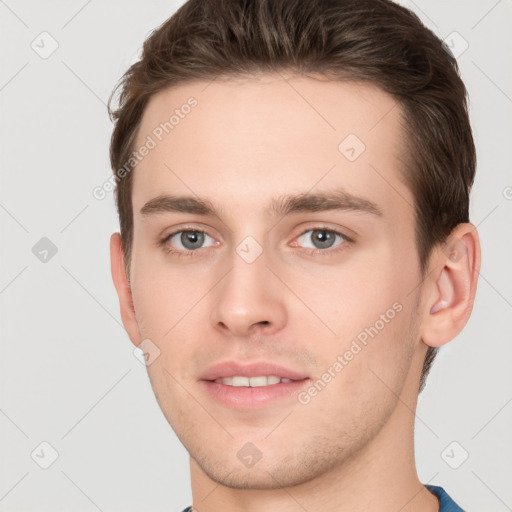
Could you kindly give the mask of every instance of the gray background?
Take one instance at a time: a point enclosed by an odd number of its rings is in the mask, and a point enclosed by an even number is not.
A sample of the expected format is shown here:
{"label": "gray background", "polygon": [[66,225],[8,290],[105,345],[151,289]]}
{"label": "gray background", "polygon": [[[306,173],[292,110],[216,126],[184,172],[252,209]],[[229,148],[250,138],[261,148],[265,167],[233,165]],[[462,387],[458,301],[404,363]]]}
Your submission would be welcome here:
{"label": "gray background", "polygon": [[[145,367],[134,357],[133,348],[121,324],[118,301],[110,276],[109,235],[118,228],[112,193],[102,201],[94,199],[91,190],[109,178],[108,145],[112,127],[104,104],[117,80],[136,57],[145,37],[171,15],[182,2],[160,1],[0,1],[1,67],[0,90],[2,130],[0,212],[2,253],[0,264],[1,337],[1,424],[0,509],[4,511],[177,511],[191,503],[187,454],[164,419],[151,390]],[[421,481],[442,486],[466,509],[476,511],[512,511],[512,465],[510,431],[512,421],[511,352],[511,253],[510,224],[512,185],[510,148],[512,131],[511,0],[449,1],[401,1],[415,11],[430,28],[453,44],[470,95],[472,123],[478,151],[478,171],[472,199],[471,218],[478,226],[483,247],[483,262],[474,312],[463,334],[441,350],[419,401],[415,451]],[[41,238],[47,237],[57,249],[56,255],[40,253],[49,243]],[[52,49],[53,39],[59,44],[52,56],[42,55]]]}

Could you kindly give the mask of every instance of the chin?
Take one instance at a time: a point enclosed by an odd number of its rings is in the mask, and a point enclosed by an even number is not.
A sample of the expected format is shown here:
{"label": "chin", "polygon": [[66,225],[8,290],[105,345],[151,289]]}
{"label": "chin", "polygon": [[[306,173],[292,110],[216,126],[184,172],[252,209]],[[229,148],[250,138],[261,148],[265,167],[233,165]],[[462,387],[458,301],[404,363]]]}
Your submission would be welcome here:
{"label": "chin", "polygon": [[293,468],[277,468],[270,469],[263,466],[258,468],[254,467],[249,469],[243,468],[223,467],[202,464],[198,463],[201,468],[208,476],[212,480],[222,486],[234,489],[250,489],[254,490],[277,489],[301,484],[310,480],[317,475],[305,474],[303,467],[299,476]]}
{"label": "chin", "polygon": [[280,454],[270,454],[263,449],[259,460],[251,467],[245,467],[239,456],[239,451],[223,450],[222,452],[210,451],[206,452],[204,443],[195,450],[192,446],[186,447],[193,460],[209,478],[220,485],[234,489],[251,489],[255,490],[274,489],[299,485],[311,481],[329,471],[345,457],[338,446],[340,453],[336,454],[327,445],[322,446],[312,441],[303,445],[302,450],[298,451],[292,447],[290,453]]}

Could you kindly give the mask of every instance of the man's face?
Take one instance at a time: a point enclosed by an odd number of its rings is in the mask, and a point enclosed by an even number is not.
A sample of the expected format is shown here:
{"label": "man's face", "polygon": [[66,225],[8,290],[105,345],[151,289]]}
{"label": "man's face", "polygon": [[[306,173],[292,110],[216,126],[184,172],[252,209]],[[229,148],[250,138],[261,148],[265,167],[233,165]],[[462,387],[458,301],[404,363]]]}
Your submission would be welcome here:
{"label": "man's face", "polygon": [[[400,177],[404,155],[400,108],[392,98],[374,86],[273,74],[237,81],[194,82],[165,90],[152,97],[144,113],[135,148],[146,143],[148,135],[156,144],[134,170],[133,196],[134,226],[131,288],[140,337],[156,345],[161,353],[147,368],[160,408],[195,462],[211,479],[233,487],[274,487],[302,483],[343,462],[373,442],[394,411],[399,397],[416,395],[425,347],[419,341],[420,273],[414,233],[413,196]],[[189,209],[191,202],[181,202],[177,212],[170,201],[148,202],[162,195],[208,200],[216,215]],[[167,133],[158,126],[168,120],[176,109],[180,110]],[[306,196],[333,195],[328,203],[307,201]],[[292,383],[263,379],[246,380],[249,376],[292,378]],[[252,363],[275,364],[281,368],[250,367]],[[192,95],[198,104],[182,109]],[[301,200],[285,201],[298,194]]]}

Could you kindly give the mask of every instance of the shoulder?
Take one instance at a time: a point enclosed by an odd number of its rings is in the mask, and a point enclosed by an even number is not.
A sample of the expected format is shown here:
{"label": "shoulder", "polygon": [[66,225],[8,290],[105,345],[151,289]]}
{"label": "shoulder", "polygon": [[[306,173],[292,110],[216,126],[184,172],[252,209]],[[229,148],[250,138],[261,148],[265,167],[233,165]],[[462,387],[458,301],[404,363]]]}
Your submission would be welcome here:
{"label": "shoulder", "polygon": [[439,499],[440,507],[438,512],[465,512],[460,506],[456,504],[453,500],[443,488],[438,486],[424,484],[426,488]]}

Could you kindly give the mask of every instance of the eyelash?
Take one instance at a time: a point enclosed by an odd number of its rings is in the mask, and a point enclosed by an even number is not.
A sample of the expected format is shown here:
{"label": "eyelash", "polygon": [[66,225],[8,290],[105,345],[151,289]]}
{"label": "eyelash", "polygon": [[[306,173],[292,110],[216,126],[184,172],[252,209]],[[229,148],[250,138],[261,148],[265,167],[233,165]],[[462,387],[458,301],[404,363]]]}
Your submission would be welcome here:
{"label": "eyelash", "polygon": [[[311,231],[324,231],[335,235],[339,235],[344,241],[333,249],[311,249],[307,250],[307,254],[317,256],[318,255],[327,256],[335,254],[345,249],[345,245],[348,243],[353,243],[353,239],[336,230],[330,229],[324,226],[315,226],[315,227],[307,229],[297,236],[296,239]],[[189,229],[181,229],[167,235],[161,239],[158,243],[164,250],[167,253],[175,255],[179,257],[195,257],[201,248],[194,250],[176,250],[167,244],[170,239],[177,234],[184,232],[193,232],[202,233],[209,236],[205,231],[197,229],[187,228]]]}

